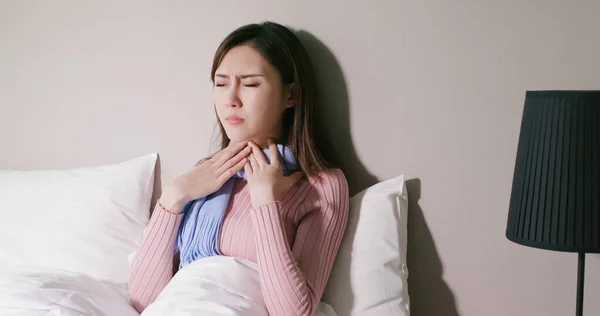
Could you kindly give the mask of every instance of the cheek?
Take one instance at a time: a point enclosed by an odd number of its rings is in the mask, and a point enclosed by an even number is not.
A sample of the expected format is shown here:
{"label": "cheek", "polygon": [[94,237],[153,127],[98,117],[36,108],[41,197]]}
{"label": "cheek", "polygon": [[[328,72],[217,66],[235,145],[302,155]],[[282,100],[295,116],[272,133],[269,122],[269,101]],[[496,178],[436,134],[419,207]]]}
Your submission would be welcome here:
{"label": "cheek", "polygon": [[245,96],[245,100],[242,100],[248,111],[255,115],[257,120],[264,121],[264,122],[273,120],[272,118],[277,116],[280,111],[281,105],[280,98],[277,93],[273,89],[269,89],[266,87],[263,89],[258,89],[254,91],[249,91],[249,93]]}
{"label": "cheek", "polygon": [[223,93],[222,92],[218,90],[214,90],[212,94],[212,100],[218,114],[220,118],[226,111],[226,100]]}
{"label": "cheek", "polygon": [[212,95],[213,103],[217,106],[223,105],[223,96],[222,89],[218,89],[214,88],[212,92]]}

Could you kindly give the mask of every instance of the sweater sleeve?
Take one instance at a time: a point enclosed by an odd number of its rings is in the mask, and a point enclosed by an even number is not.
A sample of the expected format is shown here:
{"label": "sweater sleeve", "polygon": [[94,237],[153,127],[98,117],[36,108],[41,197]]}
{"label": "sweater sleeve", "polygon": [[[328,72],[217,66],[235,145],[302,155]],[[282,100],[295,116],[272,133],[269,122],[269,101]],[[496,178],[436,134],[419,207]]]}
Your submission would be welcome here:
{"label": "sweater sleeve", "polygon": [[142,312],[147,306],[153,302],[172,277],[173,273],[172,269],[175,243],[179,225],[183,216],[165,211],[157,204],[146,228],[142,242],[132,263],[129,281],[129,287],[130,303],[138,312]]}
{"label": "sweater sleeve", "polygon": [[252,219],[255,228],[257,253],[262,292],[270,315],[303,316],[313,315],[324,291],[346,227],[349,206],[348,185],[342,172],[338,170],[325,175],[320,183],[314,183],[318,198],[315,209],[304,216],[298,227],[295,239],[291,248],[286,238],[284,224],[280,216],[280,202],[269,203],[253,208]]}

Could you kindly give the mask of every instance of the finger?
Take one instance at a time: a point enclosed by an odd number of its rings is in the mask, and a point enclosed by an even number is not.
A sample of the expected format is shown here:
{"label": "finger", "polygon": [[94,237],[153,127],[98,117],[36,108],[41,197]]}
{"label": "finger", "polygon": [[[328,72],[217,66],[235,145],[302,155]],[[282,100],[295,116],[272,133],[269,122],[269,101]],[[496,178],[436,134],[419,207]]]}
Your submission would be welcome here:
{"label": "finger", "polygon": [[245,164],[244,169],[246,173],[247,176],[252,176],[253,174],[253,170],[250,163],[249,162]]}
{"label": "finger", "polygon": [[251,147],[247,146],[239,152],[233,157],[226,161],[220,166],[217,165],[217,174],[220,174],[224,172],[228,169],[235,165],[239,162],[243,160],[251,153]]}
{"label": "finger", "polygon": [[260,166],[257,161],[256,157],[254,153],[251,153],[249,158],[250,162],[249,164],[252,168],[253,171],[256,171],[260,169]]}
{"label": "finger", "polygon": [[257,162],[259,167],[262,167],[268,164],[261,149],[253,142],[249,142],[250,146],[252,147],[252,151],[255,158]]}
{"label": "finger", "polygon": [[234,157],[241,152],[248,146],[246,144],[246,147],[239,148],[238,146],[229,148],[222,150],[222,154],[214,159],[213,158],[213,162],[216,167],[220,167],[225,164]]}
{"label": "finger", "polygon": [[269,146],[269,150],[270,164],[274,166],[279,166],[280,163],[279,158],[279,152],[277,146],[273,140],[269,138],[268,142]]}
{"label": "finger", "polygon": [[208,157],[200,160],[193,166],[192,166],[191,170],[192,169],[193,169],[199,166],[204,163],[212,157]]}
{"label": "finger", "polygon": [[217,162],[219,166],[232,157],[240,151],[247,145],[247,141],[242,141],[229,146],[219,152],[213,156],[212,160],[216,162]]}
{"label": "finger", "polygon": [[247,159],[244,158],[231,167],[225,170],[218,178],[219,181],[223,183],[234,176],[234,175],[247,165],[248,163]]}

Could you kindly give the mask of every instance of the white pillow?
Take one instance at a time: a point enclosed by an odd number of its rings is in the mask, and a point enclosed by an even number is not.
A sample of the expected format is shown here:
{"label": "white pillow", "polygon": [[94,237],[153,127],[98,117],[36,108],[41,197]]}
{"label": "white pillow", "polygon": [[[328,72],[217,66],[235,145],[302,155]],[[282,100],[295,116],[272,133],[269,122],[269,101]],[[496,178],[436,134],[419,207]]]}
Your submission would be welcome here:
{"label": "white pillow", "polygon": [[408,271],[406,260],[408,200],[404,176],[398,177],[378,183],[353,196],[350,200],[350,208],[347,228],[333,269],[322,300],[331,305],[338,315],[409,316],[409,301],[407,281]]}
{"label": "white pillow", "polygon": [[66,270],[85,274],[121,287],[127,287],[129,268],[127,256],[137,248],[141,239],[143,230],[148,222],[154,179],[154,170],[158,154],[154,153],[116,164],[65,170],[40,170],[28,171],[0,170],[0,265],[25,265]]}

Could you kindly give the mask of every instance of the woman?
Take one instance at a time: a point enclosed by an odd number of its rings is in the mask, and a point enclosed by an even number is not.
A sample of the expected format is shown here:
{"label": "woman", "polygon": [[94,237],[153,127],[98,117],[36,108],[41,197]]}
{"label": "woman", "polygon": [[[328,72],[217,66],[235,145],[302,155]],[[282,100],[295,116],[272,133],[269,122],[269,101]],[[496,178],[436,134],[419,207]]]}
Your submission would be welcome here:
{"label": "woman", "polygon": [[268,22],[243,26],[229,35],[216,51],[212,68],[213,100],[222,136],[221,151],[199,163],[186,173],[178,177],[165,187],[151,218],[133,263],[130,279],[130,297],[132,305],[140,312],[152,303],[177,270],[196,260],[215,255],[236,256],[255,262],[259,268],[261,287],[268,312],[272,315],[313,315],[325,288],[346,226],[349,203],[347,182],[342,172],[334,168],[333,159],[314,138],[313,115],[316,91],[314,75],[306,52],[293,32],[278,24]]}

